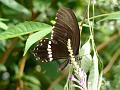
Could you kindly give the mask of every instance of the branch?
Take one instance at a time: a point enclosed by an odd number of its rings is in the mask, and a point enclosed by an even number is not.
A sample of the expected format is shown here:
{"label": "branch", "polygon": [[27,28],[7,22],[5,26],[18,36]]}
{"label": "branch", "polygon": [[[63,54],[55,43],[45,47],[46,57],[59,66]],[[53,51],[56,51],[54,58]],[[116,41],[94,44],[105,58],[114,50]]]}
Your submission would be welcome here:
{"label": "branch", "polygon": [[24,90],[23,87],[23,81],[21,79],[17,79],[16,88],[16,90]]}
{"label": "branch", "polygon": [[120,47],[115,53],[106,67],[104,68],[103,73],[104,74],[105,74],[110,70],[117,59],[120,55]]}
{"label": "branch", "polygon": [[19,65],[19,73],[20,77],[23,75],[24,69],[26,63],[27,57],[27,55],[23,56],[24,57],[20,60]]}
{"label": "branch", "polygon": [[24,87],[23,83],[24,84],[22,79],[20,78],[23,76],[25,64],[26,64],[27,56],[22,56],[24,57],[20,60],[19,65],[19,71],[17,75],[17,79],[16,90],[24,90],[23,87],[24,89],[23,85]]}
{"label": "branch", "polygon": [[112,42],[116,40],[120,37],[120,33],[118,33],[109,38],[109,40],[104,42],[98,46],[96,47],[98,48],[96,48],[98,52],[99,52],[108,45]]}
{"label": "branch", "polygon": [[1,64],[5,63],[9,55],[12,51],[16,45],[18,38],[17,40],[16,38],[12,40],[11,43],[7,49],[6,52],[5,51],[1,58],[0,63]]}

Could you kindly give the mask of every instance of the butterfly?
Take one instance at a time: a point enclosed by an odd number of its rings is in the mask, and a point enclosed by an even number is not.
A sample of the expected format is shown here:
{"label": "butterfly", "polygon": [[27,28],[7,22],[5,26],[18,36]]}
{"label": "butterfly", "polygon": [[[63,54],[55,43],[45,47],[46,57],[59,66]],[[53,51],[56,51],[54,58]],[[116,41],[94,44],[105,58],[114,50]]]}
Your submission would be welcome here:
{"label": "butterfly", "polygon": [[[72,56],[76,57],[79,53],[80,37],[80,31],[77,21],[76,17],[74,13],[71,9],[67,8],[60,8],[57,13],[56,16],[55,20],[56,22],[53,27],[51,35],[51,39],[50,40],[48,39],[44,39],[38,43],[34,49],[33,48],[33,53],[36,58],[37,59],[43,62],[45,62],[56,61],[60,59],[61,60],[65,60],[61,66],[63,67],[61,68],[64,68],[69,64],[71,56],[71,52],[72,54]],[[69,47],[68,49],[68,44],[70,44]]]}

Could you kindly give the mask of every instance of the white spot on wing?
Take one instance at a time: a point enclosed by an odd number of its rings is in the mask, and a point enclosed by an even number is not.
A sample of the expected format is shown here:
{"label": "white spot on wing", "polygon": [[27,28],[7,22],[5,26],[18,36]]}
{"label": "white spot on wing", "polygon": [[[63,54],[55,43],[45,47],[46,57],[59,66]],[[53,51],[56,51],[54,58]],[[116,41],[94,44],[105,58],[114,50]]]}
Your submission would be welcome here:
{"label": "white spot on wing", "polygon": [[51,49],[47,48],[47,51],[49,52],[53,51]]}
{"label": "white spot on wing", "polygon": [[45,62],[49,62],[46,60],[45,58]]}
{"label": "white spot on wing", "polygon": [[34,53],[35,57],[37,54],[38,53]]}
{"label": "white spot on wing", "polygon": [[[52,29],[51,39],[53,39],[53,35],[54,31]],[[54,26],[53,27],[54,29]]]}
{"label": "white spot on wing", "polygon": [[38,58],[37,56],[36,60],[40,60],[39,56]]}
{"label": "white spot on wing", "polygon": [[35,51],[35,48],[32,50]]}
{"label": "white spot on wing", "polygon": [[53,28],[51,34],[51,39],[53,39],[53,33],[54,33],[53,29],[56,27],[54,25]]}
{"label": "white spot on wing", "polygon": [[52,54],[49,54],[48,57],[51,58],[52,58]]}
{"label": "white spot on wing", "polygon": [[53,39],[53,34],[51,34],[51,39]]}
{"label": "white spot on wing", "polygon": [[47,40],[44,39],[43,41],[45,42]]}
{"label": "white spot on wing", "polygon": [[51,40],[50,42],[49,40],[47,49],[48,53],[49,61],[52,61],[53,60],[52,55],[51,44]]}
{"label": "white spot on wing", "polygon": [[38,47],[35,49],[38,50]]}
{"label": "white spot on wing", "polygon": [[37,48],[39,45],[40,44],[37,44]]}
{"label": "white spot on wing", "polygon": [[48,44],[48,48],[51,49],[51,45]]}
{"label": "white spot on wing", "polygon": [[41,42],[40,46],[44,45],[42,44]]}
{"label": "white spot on wing", "polygon": [[40,60],[40,57],[37,58]]}
{"label": "white spot on wing", "polygon": [[51,44],[51,42],[50,40],[48,44]]}
{"label": "white spot on wing", "polygon": [[49,61],[52,61],[54,59],[52,58],[51,57]]}
{"label": "white spot on wing", "polygon": [[50,51],[48,51],[48,54],[52,54],[52,52]]}
{"label": "white spot on wing", "polygon": [[35,56],[36,56],[34,52],[33,54]]}

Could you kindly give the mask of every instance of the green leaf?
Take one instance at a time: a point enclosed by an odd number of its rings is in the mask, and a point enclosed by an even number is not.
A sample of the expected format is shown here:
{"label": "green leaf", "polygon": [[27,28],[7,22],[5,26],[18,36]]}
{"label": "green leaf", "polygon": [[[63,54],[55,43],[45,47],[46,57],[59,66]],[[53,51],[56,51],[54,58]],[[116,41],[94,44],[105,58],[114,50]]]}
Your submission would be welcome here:
{"label": "green leaf", "polygon": [[90,54],[91,50],[90,43],[90,37],[89,40],[84,44],[80,50],[80,55],[82,58],[81,63],[81,67],[85,70],[86,74],[90,69],[92,64],[92,58]]}
{"label": "green leaf", "polygon": [[[12,71],[13,69],[16,75],[19,71],[19,68],[18,67],[15,63],[11,63],[10,69],[11,67]],[[15,76],[15,78],[16,78],[16,77]]]}
{"label": "green leaf", "polygon": [[4,23],[0,21],[0,28],[4,29],[5,30],[9,27]]}
{"label": "green leaf", "polygon": [[96,53],[94,53],[93,60],[92,69],[91,67],[90,74],[88,79],[88,83],[91,85],[89,85],[91,89],[92,90],[98,90],[99,78],[98,64],[98,59]]}
{"label": "green leaf", "polygon": [[30,14],[30,11],[23,6],[19,4],[19,3],[14,0],[0,0],[0,2],[7,6],[8,7],[19,12],[25,13],[26,14]]}
{"label": "green leaf", "polygon": [[36,42],[44,37],[51,32],[52,28],[52,26],[47,26],[47,27],[43,29],[38,32],[34,33],[35,34],[30,35],[26,42],[24,53],[24,55],[25,55],[29,48]]}
{"label": "green leaf", "polygon": [[36,85],[40,85],[40,82],[36,77],[28,75],[23,75],[22,79],[25,81],[32,83]]}
{"label": "green leaf", "polygon": [[80,56],[82,56],[90,54],[91,50],[89,49],[91,49],[90,44],[90,38],[82,47],[80,50]]}
{"label": "green leaf", "polygon": [[9,20],[4,18],[0,18],[0,21],[9,21]]}
{"label": "green leaf", "polygon": [[41,89],[39,85],[35,85],[35,84],[29,82],[25,82],[25,85],[23,90],[41,90]]}
{"label": "green leaf", "polygon": [[91,55],[84,55],[86,56],[82,56],[81,65],[81,66],[87,74],[88,70],[89,72],[92,65],[92,59]]}
{"label": "green leaf", "polygon": [[7,71],[7,70],[4,64],[0,64],[0,72],[3,71]]}
{"label": "green leaf", "polygon": [[9,39],[10,38],[19,37],[19,36],[23,35],[37,31],[46,29],[47,28],[51,26],[43,23],[37,22],[30,22],[32,21],[28,22],[21,23],[15,26],[9,28],[5,31],[1,33],[0,34],[0,40]]}
{"label": "green leaf", "polygon": [[102,21],[109,20],[119,20],[120,18],[120,11],[116,12],[110,14],[106,17],[97,22],[97,23]]}

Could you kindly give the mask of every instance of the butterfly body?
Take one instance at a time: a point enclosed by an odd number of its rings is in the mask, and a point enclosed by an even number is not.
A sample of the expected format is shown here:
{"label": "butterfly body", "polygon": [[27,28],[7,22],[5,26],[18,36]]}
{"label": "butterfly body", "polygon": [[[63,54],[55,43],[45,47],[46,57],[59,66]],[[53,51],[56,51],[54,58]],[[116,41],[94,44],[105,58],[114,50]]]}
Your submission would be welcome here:
{"label": "butterfly body", "polygon": [[47,39],[44,39],[34,48],[33,53],[36,58],[40,60],[42,60],[42,62],[47,62],[60,59],[65,59],[66,65],[68,64],[71,57],[76,57],[78,55],[80,42],[80,32],[76,17],[75,16],[72,10],[68,8],[62,8],[60,9],[59,9],[56,15],[56,22],[53,27],[51,36],[51,40]]}

